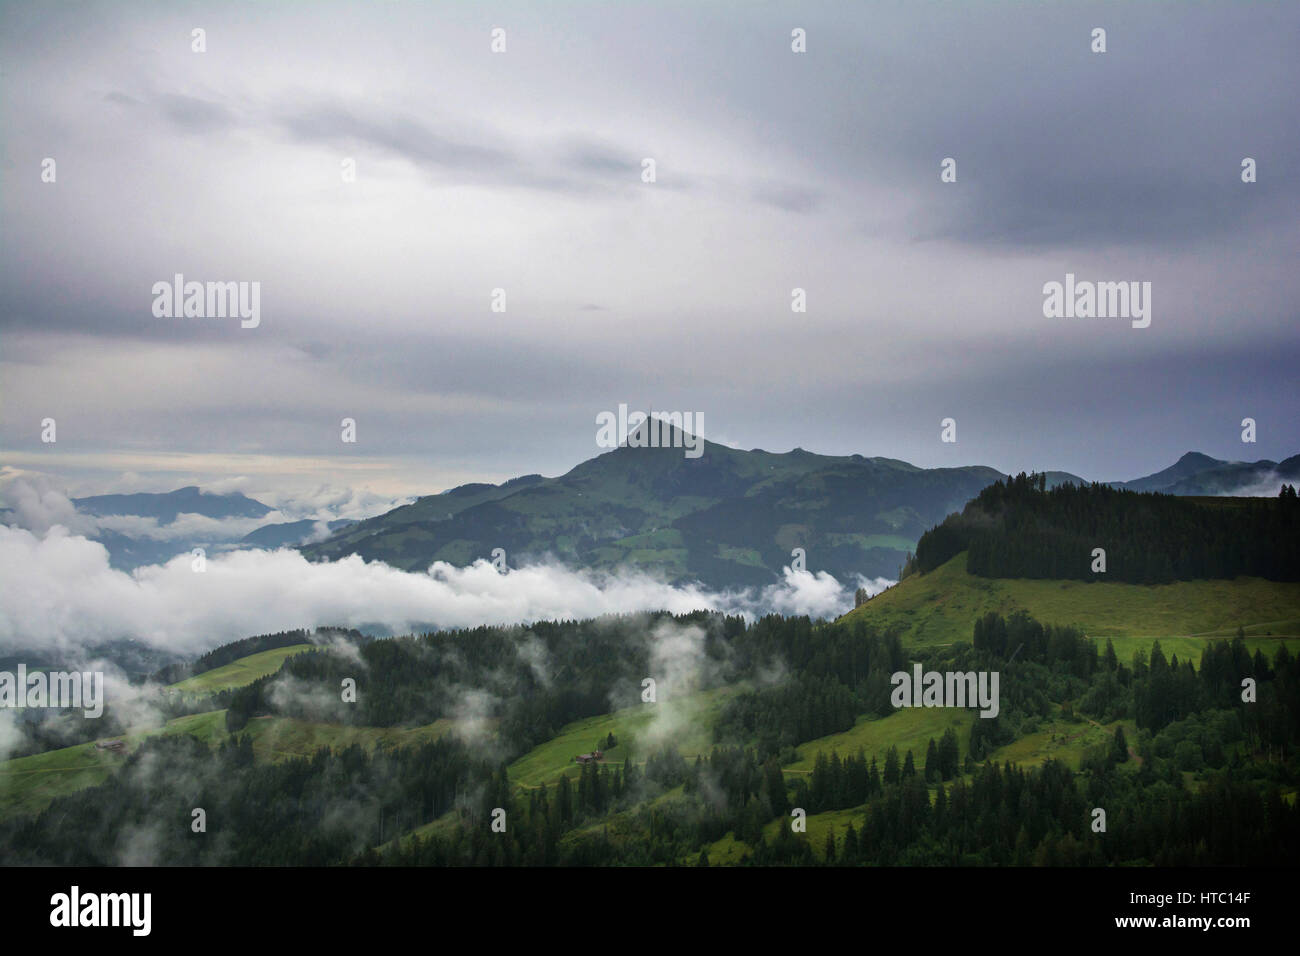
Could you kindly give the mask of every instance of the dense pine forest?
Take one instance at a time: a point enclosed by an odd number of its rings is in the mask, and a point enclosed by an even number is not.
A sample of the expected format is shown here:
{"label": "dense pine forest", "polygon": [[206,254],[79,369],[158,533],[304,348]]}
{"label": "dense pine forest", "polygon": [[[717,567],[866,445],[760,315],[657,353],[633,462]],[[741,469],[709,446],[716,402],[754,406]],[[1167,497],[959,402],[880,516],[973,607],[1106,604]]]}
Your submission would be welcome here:
{"label": "dense pine forest", "polygon": [[[1047,490],[1045,475],[1021,475],[989,485],[962,510],[922,536],[907,571],[929,572],[964,550],[968,552],[967,571],[983,577],[1109,580],[1146,584],[1249,575],[1277,581],[1300,581],[1300,501],[1293,486],[1285,485],[1277,499],[1186,498],[1121,490],[1098,484],[1079,486],[1067,483]],[[1093,570],[1095,548],[1105,551],[1105,573]]]}
{"label": "dense pine forest", "polygon": [[[1043,624],[1023,614],[982,616],[967,642],[913,652],[928,670],[1001,672],[1001,713],[930,739],[923,749],[820,753],[807,775],[783,771],[806,741],[851,727],[859,715],[888,717],[890,674],[910,664],[897,638],[861,623],[816,624],[804,618],[743,619],[703,614],[641,615],[434,634],[325,648],[287,660],[283,673],[222,696],[232,736],[214,749],[191,737],[147,739],[104,784],[57,799],[39,814],[0,822],[0,847],[9,863],[109,864],[139,860],[178,864],[323,865],[577,865],[710,864],[709,848],[729,835],[743,846],[740,864],[1036,865],[1288,863],[1300,836],[1300,812],[1294,804],[1300,712],[1300,663],[1281,646],[1271,660],[1247,652],[1243,639],[1208,643],[1198,662],[1166,656],[1158,645],[1126,662],[1072,628]],[[584,764],[579,774],[523,788],[510,780],[508,764],[568,723],[635,699],[645,674],[665,672],[665,642],[692,660],[691,679],[675,686],[679,694],[732,686],[714,724],[708,752],[685,755],[671,742],[625,741],[622,762]],[[374,726],[415,725],[459,713],[468,687],[490,702],[481,715],[496,727],[489,741],[449,736],[420,746],[328,749],[274,763],[256,760],[245,728],[264,714],[294,715]],[[1056,759],[1028,769],[989,755],[1036,729],[1063,708],[1080,722],[1132,719],[1139,730],[1131,741],[1118,732],[1085,755],[1078,772]],[[813,814],[844,810],[848,817],[816,844],[790,826],[795,808]],[[357,703],[338,703],[337,686],[347,676],[357,681]],[[193,808],[206,812],[206,833],[191,830]],[[1107,814],[1104,833],[1091,828],[1097,807]],[[1253,682],[1254,700],[1243,700],[1243,681]]]}

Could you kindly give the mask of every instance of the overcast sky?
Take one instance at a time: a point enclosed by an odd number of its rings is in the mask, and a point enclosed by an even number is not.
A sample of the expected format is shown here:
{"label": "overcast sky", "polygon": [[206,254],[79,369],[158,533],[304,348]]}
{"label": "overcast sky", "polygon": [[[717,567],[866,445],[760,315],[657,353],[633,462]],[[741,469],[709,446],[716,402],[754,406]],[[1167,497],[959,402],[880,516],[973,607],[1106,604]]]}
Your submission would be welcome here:
{"label": "overcast sky", "polygon": [[[619,407],[702,412],[706,438],[741,447],[892,456],[926,466],[986,463],[1004,471],[1054,467],[1097,479],[1126,479],[1163,468],[1189,449],[1240,461],[1300,453],[1297,314],[1300,240],[1300,6],[1269,4],[468,3],[224,4],[6,4],[0,12],[0,466],[55,476],[72,492],[241,484],[248,493],[325,484],[399,496],[527,473],[557,474],[596,454],[596,414]],[[156,319],[152,286],[174,277],[260,282],[260,326],[220,318]],[[1152,283],[1150,327],[1115,318],[1044,318],[1043,283],[1078,278]],[[1258,421],[1258,444],[1240,442],[1242,418]],[[958,442],[940,442],[942,418],[956,418]],[[357,443],[339,440],[343,417],[356,419]],[[42,419],[57,420],[57,443],[41,443]],[[1093,27],[1105,27],[1107,53],[1091,53]],[[1258,182],[1241,182],[1242,158],[1256,159]],[[806,289],[808,312],[791,312],[792,288]],[[939,181],[944,158],[957,160],[957,182]],[[807,53],[791,51],[792,29],[806,30]],[[493,28],[505,30],[506,52],[491,52]],[[655,159],[656,182],[642,182],[642,159]],[[490,310],[495,288],[506,289],[506,312]],[[45,157],[57,161],[55,182],[41,181]],[[206,31],[206,52],[193,52],[193,29]]]}

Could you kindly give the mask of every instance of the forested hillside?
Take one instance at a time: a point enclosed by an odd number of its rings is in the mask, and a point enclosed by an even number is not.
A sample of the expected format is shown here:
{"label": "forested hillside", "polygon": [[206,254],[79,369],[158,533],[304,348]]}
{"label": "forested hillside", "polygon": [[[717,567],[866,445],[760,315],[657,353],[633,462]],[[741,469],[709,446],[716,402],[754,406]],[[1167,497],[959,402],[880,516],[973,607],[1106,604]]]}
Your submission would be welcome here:
{"label": "forested hillside", "polygon": [[[1238,640],[1208,643],[1198,661],[1167,657],[1158,646],[1127,661],[1076,631],[1018,615],[980,617],[966,642],[909,653],[896,638],[857,621],[816,626],[806,619],[770,617],[751,622],[704,613],[683,616],[643,615],[427,635],[336,646],[286,661],[283,672],[222,696],[229,732],[212,746],[191,737],[148,739],[102,785],[58,798],[39,814],[0,822],[0,847],[10,863],[582,865],[627,864],[1224,864],[1288,862],[1300,836],[1296,739],[1300,723],[1300,663],[1281,645],[1271,659]],[[904,719],[891,702],[891,676],[913,660],[934,671],[1000,671],[1001,712],[903,749],[893,743],[841,753],[819,741],[860,728],[880,728],[879,742],[900,739],[888,729]],[[254,757],[248,725],[266,714],[362,726],[412,726],[447,717],[459,729],[432,743],[369,749],[351,746],[267,762]],[[650,714],[633,735],[603,735],[572,749],[616,748],[618,757],[579,763],[566,751],[527,787],[512,781],[509,768],[579,720],[615,710]],[[1020,741],[1057,726],[1103,727],[1097,742],[1027,767],[1008,759]],[[682,747],[706,713],[691,704],[713,691],[723,694],[704,749]],[[204,808],[209,828],[196,834],[189,825],[193,808]],[[338,692],[345,678],[357,682],[355,704]],[[790,826],[796,808],[809,815],[806,833]],[[1092,829],[1096,808],[1107,813],[1105,832]],[[654,700],[641,692],[647,676],[658,681]]]}
{"label": "forested hillside", "polygon": [[[967,571],[981,577],[1107,580],[1152,584],[1181,580],[1231,578],[1246,575],[1277,581],[1300,581],[1300,502],[1293,487],[1286,484],[1278,498],[1187,498],[1114,489],[1103,485],[1077,486],[1069,483],[1048,489],[1044,476],[1022,474],[984,488],[964,509],[921,536],[911,569],[929,573],[962,551],[968,552]],[[1104,571],[1095,569],[1096,549],[1104,551]]]}

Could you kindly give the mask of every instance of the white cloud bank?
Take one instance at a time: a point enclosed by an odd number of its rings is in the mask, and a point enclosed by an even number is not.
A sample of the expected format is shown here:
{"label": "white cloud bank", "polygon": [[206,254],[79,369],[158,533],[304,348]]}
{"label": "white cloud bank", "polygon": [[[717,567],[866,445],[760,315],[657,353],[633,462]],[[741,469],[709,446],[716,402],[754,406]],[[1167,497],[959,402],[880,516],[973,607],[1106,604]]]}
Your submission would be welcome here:
{"label": "white cloud bank", "polygon": [[[247,636],[305,627],[378,625],[399,633],[415,627],[453,627],[515,623],[660,609],[681,613],[703,608],[750,615],[769,611],[830,617],[853,606],[852,586],[843,586],[828,574],[785,569],[784,580],[759,591],[715,593],[700,587],[673,586],[642,574],[605,575],[576,571],[554,564],[532,565],[501,574],[484,560],[463,569],[438,561],[425,573],[406,572],[353,556],[333,563],[310,563],[297,552],[244,550],[208,557],[203,573],[194,571],[188,555],[127,573],[110,568],[104,546],[56,526],[42,536],[22,528],[0,527],[0,651],[45,649],[67,652],[103,641],[128,638],[182,653],[195,653]],[[890,582],[879,579],[854,582],[875,594]]]}

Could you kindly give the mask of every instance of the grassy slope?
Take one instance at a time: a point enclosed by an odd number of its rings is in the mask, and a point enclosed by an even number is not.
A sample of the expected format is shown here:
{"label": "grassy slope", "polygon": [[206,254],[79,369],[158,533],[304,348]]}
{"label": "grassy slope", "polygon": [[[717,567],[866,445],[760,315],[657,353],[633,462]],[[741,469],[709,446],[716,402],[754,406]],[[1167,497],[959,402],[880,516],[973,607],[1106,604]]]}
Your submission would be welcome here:
{"label": "grassy slope", "polygon": [[[0,817],[38,812],[57,797],[103,783],[123,760],[123,756],[100,750],[91,742],[0,762]],[[224,710],[179,718],[159,728],[126,736],[128,749],[132,750],[146,737],[158,734],[192,734],[208,742],[225,736]]]}
{"label": "grassy slope", "polygon": [[[860,742],[867,756],[880,756],[891,743],[898,746],[901,754],[912,748],[918,772],[923,772],[925,749],[929,737],[941,734],[949,721],[957,730],[964,760],[973,712],[936,709],[912,709],[879,719],[860,718],[854,730],[809,742],[799,748],[800,760],[786,767],[786,772],[809,773],[817,752],[855,753]],[[1085,752],[1094,745],[1109,742],[1117,727],[1122,726],[1128,740],[1136,739],[1138,729],[1132,720],[1121,721],[1102,726],[1081,718],[1077,721],[1057,719],[995,751],[988,759],[998,763],[1009,762],[1028,769],[1055,757],[1077,771]],[[827,829],[832,829],[841,840],[850,822],[862,829],[865,807],[858,807],[807,815],[806,837],[816,858],[822,859]],[[736,839],[732,832],[709,846],[711,865],[738,863],[752,848]],[[790,820],[776,820],[764,825],[764,836],[769,842],[775,838],[781,826],[790,826]],[[1137,766],[1132,761],[1125,766],[1132,772]]]}
{"label": "grassy slope", "polygon": [[1135,741],[1138,733],[1134,720],[1115,721],[1105,725],[1097,724],[1081,718],[1077,721],[1058,719],[1045,724],[1039,731],[1025,735],[993,752],[989,760],[1000,763],[1007,761],[1026,768],[1040,765],[1053,758],[1063,761],[1075,771],[1079,770],[1083,756],[1093,746],[1110,742],[1117,728],[1122,727],[1127,740]]}
{"label": "grassy slope", "polygon": [[[727,697],[740,688],[728,687],[692,694],[675,702],[663,701],[653,705],[645,704],[569,723],[556,735],[517,759],[507,768],[510,781],[516,786],[528,788],[555,784],[562,775],[574,779],[580,774],[580,767],[573,758],[598,747],[605,751],[606,763],[612,767],[623,765],[630,746],[635,764],[642,764],[650,751],[660,742],[672,742],[687,759],[693,760],[696,754],[708,752],[713,745],[712,730],[714,722]],[[403,842],[417,836],[425,839],[432,834],[443,834],[456,825],[456,815],[454,811],[398,837]],[[619,743],[606,751],[603,742],[611,731]]]}
{"label": "grassy slope", "polygon": [[15,759],[0,763],[0,818],[38,812],[56,797],[102,783],[121,761],[121,757],[97,750],[92,743]]}
{"label": "grassy slope", "polygon": [[[0,818],[38,812],[59,796],[103,783],[125,757],[96,749],[95,743],[86,743],[0,763]],[[251,737],[256,757],[274,761],[309,755],[321,747],[340,748],[356,743],[364,747],[408,745],[437,739],[451,729],[453,721],[443,720],[416,728],[372,728],[313,723],[292,718],[268,717],[251,720],[243,733]],[[135,732],[124,736],[128,750],[134,750],[144,739],[157,735],[191,735],[213,746],[227,739],[224,710],[176,718],[159,728]]]}
{"label": "grassy slope", "polygon": [[605,752],[610,764],[622,764],[630,741],[635,763],[642,763],[658,741],[670,741],[689,759],[712,748],[712,725],[727,696],[738,688],[721,688],[670,701],[648,704],[578,721],[565,726],[554,738],[541,744],[511,764],[508,770],[510,780],[517,785],[531,787],[553,783],[563,774],[574,779],[581,771],[573,756],[603,747],[606,736],[612,731],[619,745]]}
{"label": "grassy slope", "polygon": [[410,746],[437,740],[453,728],[454,720],[442,719],[430,724],[410,728],[360,727],[318,723],[283,717],[267,717],[250,720],[245,732],[251,735],[255,756],[274,761],[310,755],[323,746],[337,750],[356,744],[370,750],[380,747]]}
{"label": "grassy slope", "polygon": [[208,694],[247,685],[260,678],[277,672],[288,657],[314,649],[314,645],[305,643],[270,650],[248,656],[172,685],[169,689],[189,694]]}
{"label": "grassy slope", "polygon": [[[784,768],[787,774],[810,774],[819,751],[853,756],[861,747],[869,758],[874,753],[882,767],[885,749],[896,744],[903,755],[911,748],[918,769],[923,769],[928,739],[938,740],[950,725],[957,731],[963,759],[971,721],[978,719],[973,711],[932,708],[904,709],[885,718],[861,716],[851,730],[810,741],[798,747],[798,760]],[[655,712],[646,705],[570,723],[554,738],[538,746],[508,767],[511,782],[529,788],[556,782],[560,776],[577,777],[580,768],[572,758],[595,747],[612,731],[620,744],[606,753],[608,764],[619,765],[624,760],[627,741],[631,739],[636,763],[645,761]],[[666,734],[689,761],[698,753],[706,753],[713,747],[712,728],[721,707],[736,688],[722,688],[684,698],[676,712],[664,714]],[[406,834],[402,840],[417,834],[426,837],[455,825],[452,813]],[[746,847],[727,837],[728,848],[710,849],[711,860],[721,862],[730,852],[743,853]]]}
{"label": "grassy slope", "polygon": [[964,552],[929,574],[911,576],[848,614],[847,619],[860,618],[883,627],[900,626],[906,644],[931,645],[970,640],[974,619],[991,610],[1005,614],[1019,607],[1045,623],[1076,624],[1091,638],[1112,638],[1122,660],[1130,659],[1132,652],[1159,639],[1166,655],[1173,653],[1199,660],[1200,648],[1205,638],[1234,636],[1238,624],[1244,627],[1252,650],[1263,646],[1269,655],[1283,638],[1292,650],[1300,649],[1300,583],[1280,583],[1254,578],[1185,582],[1154,586],[1106,582],[979,578],[966,573]]}
{"label": "grassy slope", "polygon": [[[122,756],[99,750],[90,742],[0,763],[0,817],[39,811],[59,796],[102,783],[123,760]],[[253,738],[255,753],[267,760],[307,754],[321,746],[344,746],[354,741],[369,745],[400,741],[404,732],[386,729],[334,727],[285,718],[253,720],[245,731]],[[196,696],[241,686],[278,671],[288,657],[313,649],[313,645],[304,643],[253,654],[171,686],[169,690]],[[189,734],[211,745],[227,739],[223,710],[177,718],[158,728],[137,731],[123,737],[131,751],[147,736]]]}
{"label": "grassy slope", "polygon": [[903,708],[886,717],[860,716],[854,727],[847,731],[813,740],[798,747],[799,760],[784,767],[787,773],[811,774],[818,752],[824,752],[829,757],[833,751],[843,757],[855,755],[860,748],[869,760],[873,754],[877,756],[878,766],[883,769],[884,754],[890,745],[898,746],[901,761],[910,748],[918,770],[923,768],[929,739],[933,738],[937,743],[947,728],[952,727],[957,734],[960,746],[960,758],[964,760],[972,722],[978,718],[975,711],[955,708]]}

